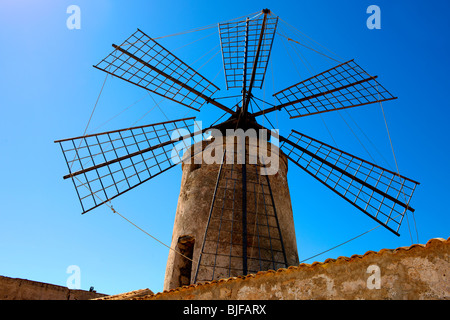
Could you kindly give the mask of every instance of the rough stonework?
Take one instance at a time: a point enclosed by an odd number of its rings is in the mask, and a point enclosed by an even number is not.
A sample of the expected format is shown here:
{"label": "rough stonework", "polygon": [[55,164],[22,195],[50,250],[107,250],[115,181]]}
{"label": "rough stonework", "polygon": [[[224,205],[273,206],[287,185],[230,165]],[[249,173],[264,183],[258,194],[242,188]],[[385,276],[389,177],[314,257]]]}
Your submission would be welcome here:
{"label": "rough stonework", "polygon": [[[177,251],[171,250],[168,257],[164,285],[164,291],[184,285],[192,284],[197,270],[197,264],[191,261],[198,261],[200,254],[210,211],[212,199],[220,166],[219,164],[206,164],[200,154],[193,157],[198,157],[199,161],[193,161],[189,164],[183,163],[182,168],[183,174],[172,236],[171,247]],[[267,175],[270,183],[281,233],[288,266],[299,264],[292,208],[287,179],[288,162],[285,155],[269,145],[268,154],[271,155],[276,153],[278,166],[275,170],[275,174]],[[216,260],[217,265],[226,266],[215,272],[216,278],[234,276],[226,267],[230,266],[236,269],[242,268],[242,259],[230,259],[228,255],[232,250],[235,257],[242,256],[242,252],[237,251],[235,243],[242,243],[242,235],[237,232],[241,225],[237,224],[238,209],[234,209],[236,212],[225,211],[229,216],[224,218],[224,224],[221,219],[219,224],[218,219],[211,220],[210,230],[221,230],[221,246],[219,250],[223,254],[209,257]],[[242,176],[240,169],[234,169],[236,194],[229,186],[228,204],[233,202],[233,208],[242,202],[241,184]],[[258,239],[261,250],[249,249],[248,258],[253,252],[254,256],[266,254],[261,260],[270,261],[271,248],[276,246],[274,242],[269,243],[267,235],[264,242]],[[255,208],[255,200],[250,198],[252,190],[247,193],[247,212],[261,212],[262,208]],[[204,150],[206,146],[222,145],[226,149],[226,139],[215,142],[203,141],[200,148]],[[257,144],[246,143],[248,150],[252,150],[254,154],[259,154],[261,143],[259,139]],[[198,273],[199,279],[208,278],[211,269],[204,268]],[[265,216],[260,213],[258,223],[259,232],[263,229],[261,220]],[[273,267],[269,262],[270,266],[258,266],[258,270],[267,270],[281,266]],[[248,214],[248,226],[257,226],[256,222],[251,221]],[[249,246],[251,241],[257,242],[256,238],[248,236]],[[233,242],[233,250],[225,244]],[[230,166],[227,158],[223,168]],[[236,158],[231,158],[231,162],[236,163]],[[204,254],[202,262],[207,261]],[[270,232],[276,233],[272,227]],[[217,201],[224,201],[218,197]],[[215,235],[210,238],[219,238]],[[234,153],[232,157],[238,157]],[[254,244],[255,249],[258,244]],[[257,259],[252,257],[253,261]]]}
{"label": "rough stonework", "polygon": [[89,291],[70,289],[66,287],[45,283],[23,279],[5,277],[0,275],[0,300],[89,300],[107,295],[101,294],[94,291]]}
{"label": "rough stonework", "polygon": [[379,300],[383,299],[394,300],[446,300],[450,298],[450,283],[449,279],[450,265],[450,238],[446,240],[438,238],[429,240],[426,245],[419,244],[395,249],[384,249],[378,252],[369,251],[363,255],[356,255],[349,257],[340,257],[336,259],[328,259],[320,263],[304,264],[275,271],[271,270],[240,277],[235,277],[194,285],[186,286],[136,298],[142,300],[209,300],[280,299],[291,300],[314,299]]}

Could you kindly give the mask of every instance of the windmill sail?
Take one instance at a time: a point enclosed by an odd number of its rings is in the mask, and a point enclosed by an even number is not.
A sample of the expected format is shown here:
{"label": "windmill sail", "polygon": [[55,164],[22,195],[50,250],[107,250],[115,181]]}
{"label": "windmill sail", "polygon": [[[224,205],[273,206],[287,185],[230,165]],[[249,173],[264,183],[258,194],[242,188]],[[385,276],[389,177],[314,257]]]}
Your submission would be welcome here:
{"label": "windmill sail", "polygon": [[116,49],[94,67],[126,81],[197,111],[207,102],[211,103],[228,112],[233,113],[231,110],[221,104],[214,101],[211,97],[219,88],[174,55],[139,29],[126,40],[121,46],[112,45]]}
{"label": "windmill sail", "polygon": [[[255,17],[245,20],[246,19],[225,23],[219,23],[219,29],[226,84],[228,89],[233,88],[242,88],[244,80],[244,70],[249,76],[257,59],[254,82],[256,87],[261,88],[263,83],[278,22],[278,17],[268,16],[263,12]],[[247,76],[245,86],[249,86],[251,78]],[[258,47],[260,47],[259,54],[257,57]]]}
{"label": "windmill sail", "polygon": [[155,177],[180,163],[182,155],[173,153],[175,143],[179,141],[188,149],[190,142],[188,138],[205,131],[195,126],[194,117],[112,131],[55,141],[60,144],[63,153],[70,173],[63,178],[72,178],[75,187],[84,213],[89,211]]}
{"label": "windmill sail", "polygon": [[397,235],[406,210],[415,211],[408,205],[416,187],[419,183],[345,152],[293,130],[287,138],[280,137],[281,149],[288,157],[294,163],[373,219]]}
{"label": "windmill sail", "polygon": [[270,112],[283,109],[287,111],[291,118],[296,118],[326,112],[360,106],[385,101],[396,99],[392,94],[376,81],[377,76],[371,76],[358,65],[353,59],[287,88],[272,95],[278,100],[280,104],[254,114],[255,117]]}

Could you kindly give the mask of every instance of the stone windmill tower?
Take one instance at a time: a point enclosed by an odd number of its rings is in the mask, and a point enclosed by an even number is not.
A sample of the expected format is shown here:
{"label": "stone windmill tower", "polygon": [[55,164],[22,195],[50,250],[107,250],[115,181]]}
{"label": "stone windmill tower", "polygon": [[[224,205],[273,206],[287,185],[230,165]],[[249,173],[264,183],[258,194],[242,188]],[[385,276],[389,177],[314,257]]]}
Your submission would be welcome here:
{"label": "stone windmill tower", "polygon": [[[191,148],[189,155],[195,154],[194,148],[204,151],[193,156],[192,160],[182,165],[182,181],[173,231],[171,247],[177,250],[169,252],[164,288],[169,289],[183,285],[257,272],[261,270],[276,269],[298,264],[298,258],[293,215],[287,177],[288,164],[287,157],[276,147],[259,134],[248,137],[249,132],[257,133],[256,128],[248,128],[244,131],[235,132],[233,128],[241,127],[233,117],[223,124],[212,139],[201,142]],[[211,153],[218,155],[216,163],[207,159]],[[235,134],[222,135],[226,127]],[[238,161],[246,151],[246,161]],[[247,133],[247,137],[238,134]]]}
{"label": "stone windmill tower", "polygon": [[[286,110],[292,119],[395,99],[376,79],[365,71],[353,60],[341,62],[334,67],[273,94],[278,103],[260,109],[252,89],[262,88],[279,19],[266,9],[248,18],[233,20],[219,24],[220,41],[227,89],[236,88],[241,89],[240,101],[231,108],[212,97],[219,88],[139,29],[120,45],[113,45],[115,50],[94,67],[118,78],[196,111],[206,104],[216,107],[228,114],[228,119],[204,129],[196,126],[195,118],[186,118],[71,138],[56,141],[62,149],[70,173],[63,177],[72,179],[84,213],[102,205],[180,164],[182,168],[182,180],[165,279],[164,289],[298,264],[298,257],[290,194],[287,181],[288,161],[296,165],[372,219],[397,235],[406,211],[415,211],[409,204],[418,182],[355,156],[294,130],[286,138],[260,124],[257,119],[275,111]],[[197,143],[191,144],[193,137],[200,137]]]}

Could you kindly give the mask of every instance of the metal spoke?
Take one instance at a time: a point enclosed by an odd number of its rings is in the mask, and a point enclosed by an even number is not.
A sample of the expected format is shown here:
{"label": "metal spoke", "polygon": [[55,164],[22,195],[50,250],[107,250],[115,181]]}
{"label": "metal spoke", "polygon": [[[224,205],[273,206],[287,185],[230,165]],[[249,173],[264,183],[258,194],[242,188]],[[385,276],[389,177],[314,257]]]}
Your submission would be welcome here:
{"label": "metal spoke", "polygon": [[396,99],[393,95],[377,82],[377,76],[371,76],[358,65],[354,60],[350,60],[333,68],[321,73],[278,92],[273,95],[281,104],[253,114],[255,116],[259,116],[273,111],[285,109],[291,118],[295,118],[354,107],[366,105],[374,103]]}
{"label": "metal spoke", "polygon": [[[278,21],[278,17],[268,16],[267,21],[263,23],[266,12],[252,19],[248,19],[248,26],[246,19],[225,23],[219,24],[219,29],[226,83],[227,89],[234,88],[241,88],[244,80],[243,75],[245,69],[248,74],[251,74],[255,61],[257,61],[254,80],[255,86],[261,88],[263,83],[272,47]],[[247,88],[250,83],[251,79],[246,79],[244,84]],[[261,31],[264,26],[261,43],[258,42],[261,36]],[[247,55],[247,63],[244,65],[244,59]],[[260,49],[259,57],[257,57],[258,46]]]}
{"label": "metal spoke", "polygon": [[206,103],[211,103],[220,108],[232,114],[233,111],[212,99],[213,94],[220,89],[219,88],[140,30],[135,31],[126,41],[119,46],[113,44],[114,51],[93,67],[145,89],[197,111]]}
{"label": "metal spoke", "polygon": [[[180,154],[172,159],[172,151],[176,142],[182,143],[186,151],[190,144],[188,139],[209,129],[201,130],[195,127],[194,117],[177,120],[95,134],[56,141],[60,145],[65,157],[70,173],[63,178],[71,178],[74,182],[84,214],[89,211],[170,169],[182,161]],[[178,133],[179,138],[171,138],[174,132]]]}
{"label": "metal spoke", "polygon": [[290,160],[359,209],[397,235],[403,217],[407,210],[414,211],[409,203],[416,187],[419,183],[386,169],[312,138],[293,130],[287,139],[280,136],[281,148]]}

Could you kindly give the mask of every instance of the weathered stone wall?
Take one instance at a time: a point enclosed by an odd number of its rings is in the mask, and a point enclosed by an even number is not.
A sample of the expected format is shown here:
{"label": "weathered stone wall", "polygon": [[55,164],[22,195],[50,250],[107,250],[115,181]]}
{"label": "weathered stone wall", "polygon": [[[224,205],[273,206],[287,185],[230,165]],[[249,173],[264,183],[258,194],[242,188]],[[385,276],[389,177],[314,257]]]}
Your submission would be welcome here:
{"label": "weathered stone wall", "polygon": [[69,289],[66,287],[45,283],[23,279],[5,277],[0,275],[0,300],[87,300],[105,296],[104,294],[81,290]]}
{"label": "weathered stone wall", "polygon": [[[200,154],[193,156],[200,158],[197,165],[195,160],[190,164],[183,163],[182,168],[183,172],[177,210],[173,230],[171,247],[185,255],[184,245],[179,242],[186,238],[193,239],[193,252],[190,258],[194,261],[198,261],[200,254],[210,211],[212,197],[214,192],[220,165],[216,164],[206,164]],[[287,179],[287,159],[285,155],[268,145],[268,155],[277,154],[278,166],[274,168],[276,174],[268,175],[276,207],[276,211],[282,237],[288,265],[298,265],[297,247],[291,202]],[[229,199],[223,200],[223,194],[215,201],[228,201],[229,208],[236,207],[236,212],[225,211],[231,216],[225,216],[223,224],[217,220],[211,221],[210,230],[218,230],[222,227],[220,251],[231,253],[230,247],[222,244],[227,243],[241,243],[237,230],[243,226],[239,224],[238,213],[242,200],[242,173],[240,168],[234,168],[233,174],[236,192],[227,193]],[[171,250],[168,257],[164,286],[165,290],[175,288],[183,284],[192,283],[195,275],[197,264],[193,263],[187,265],[181,255]],[[242,259],[230,259],[225,254],[221,256],[208,257],[216,260],[217,265],[230,266],[236,269],[241,268]],[[255,208],[255,199],[251,197],[253,190],[250,190],[247,195],[247,212],[259,212],[258,219],[262,220],[264,216],[261,212],[263,207]],[[247,142],[247,149],[250,154],[259,154],[260,142],[253,144]],[[238,155],[235,154],[225,161],[224,168],[235,162]],[[268,250],[275,242],[266,244],[259,240],[264,252],[272,253]],[[256,226],[255,217],[248,214],[248,226]],[[210,273],[212,269],[201,269],[198,274],[199,278],[211,278],[209,274],[203,277],[202,270]],[[228,273],[228,269],[224,268],[220,269],[216,268],[215,277],[222,276],[219,272]],[[226,139],[213,142],[211,146],[223,144],[223,148],[226,148]],[[242,252],[236,250],[237,246],[233,246],[233,256],[242,256]],[[258,250],[254,249],[246,256],[261,254]],[[210,142],[204,141],[198,149],[203,150]],[[256,242],[255,237],[248,236],[250,248],[252,240]],[[183,270],[187,268],[191,269],[185,277]],[[204,254],[202,262],[207,264]],[[259,232],[262,233],[263,227],[259,227]],[[222,226],[216,226],[212,223],[222,224]],[[260,270],[269,270],[263,266]],[[263,259],[270,260],[270,257],[263,257]],[[210,238],[218,238],[215,234]],[[248,171],[247,178],[252,173]],[[221,181],[224,185],[227,181]],[[232,191],[233,187],[227,187]],[[227,235],[230,239],[224,239]],[[282,259],[271,259],[279,261]],[[234,205],[229,205],[231,201]],[[249,261],[249,271],[251,266]]]}
{"label": "weathered stone wall", "polygon": [[378,252],[370,251],[363,255],[355,255],[349,258],[327,259],[322,263],[304,264],[286,269],[272,270],[242,277],[236,277],[194,285],[186,286],[139,298],[149,300],[157,300],[186,299],[191,300],[266,299],[344,299],[348,300],[361,299],[381,299],[404,300],[435,299],[450,299],[450,238],[446,239],[432,239],[425,245],[415,245],[394,249],[384,249]]}

